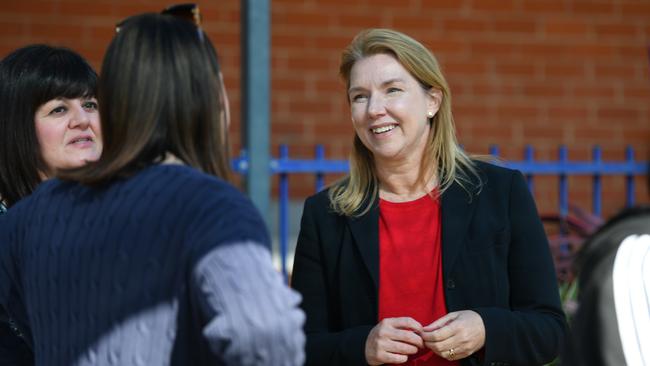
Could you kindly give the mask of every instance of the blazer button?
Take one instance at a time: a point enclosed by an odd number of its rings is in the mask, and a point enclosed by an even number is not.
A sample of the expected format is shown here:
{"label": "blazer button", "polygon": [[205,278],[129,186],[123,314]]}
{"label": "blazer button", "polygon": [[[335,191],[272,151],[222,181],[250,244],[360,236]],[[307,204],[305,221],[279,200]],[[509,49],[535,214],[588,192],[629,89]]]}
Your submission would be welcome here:
{"label": "blazer button", "polygon": [[456,285],[454,280],[452,279],[448,279],[447,284],[447,288],[450,289],[455,289]]}

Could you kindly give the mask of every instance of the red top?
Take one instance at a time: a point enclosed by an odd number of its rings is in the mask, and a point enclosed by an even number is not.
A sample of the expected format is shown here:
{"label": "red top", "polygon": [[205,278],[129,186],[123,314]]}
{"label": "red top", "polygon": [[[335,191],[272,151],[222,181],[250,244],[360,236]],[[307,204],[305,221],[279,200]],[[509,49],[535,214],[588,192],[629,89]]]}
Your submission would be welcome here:
{"label": "red top", "polygon": [[[380,200],[379,239],[380,248],[379,255],[380,260],[379,279],[379,320],[392,317],[411,317],[424,326],[447,314],[444,295],[442,267],[441,232],[441,220],[439,200],[426,195],[414,201],[397,203]],[[409,357],[409,362],[400,365],[422,366],[427,365],[447,366],[459,364],[439,357],[425,347],[415,355]]]}

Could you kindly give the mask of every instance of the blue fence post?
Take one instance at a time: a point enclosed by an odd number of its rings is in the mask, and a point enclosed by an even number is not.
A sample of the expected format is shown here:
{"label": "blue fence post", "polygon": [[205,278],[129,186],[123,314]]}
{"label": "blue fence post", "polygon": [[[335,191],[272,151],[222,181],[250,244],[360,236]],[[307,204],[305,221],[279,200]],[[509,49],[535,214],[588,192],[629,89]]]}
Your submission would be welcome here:
{"label": "blue fence post", "polygon": [[235,158],[231,160],[231,167],[234,171],[243,175],[245,175],[247,171],[248,167],[248,160],[247,151],[246,149],[242,149],[241,148],[239,157]]}
{"label": "blue fence post", "polygon": [[[288,234],[288,228],[289,222],[288,217],[289,189],[288,174],[284,169],[280,169],[279,180],[279,244],[280,250],[281,270],[285,280],[288,281],[288,274],[286,265]],[[280,166],[289,159],[288,145],[280,145],[279,150],[279,160]]]}
{"label": "blue fence post", "polygon": [[[526,144],[524,154],[524,159],[526,164],[532,164],[534,161],[534,151],[532,146]],[[533,174],[529,173],[526,176],[528,187],[531,194],[534,194],[534,187]]]}
{"label": "blue fence post", "polygon": [[498,158],[499,156],[499,149],[498,145],[492,144],[489,147],[489,154],[493,156]]}
{"label": "blue fence post", "polygon": [[601,176],[598,170],[600,170],[602,161],[602,152],[600,146],[594,146],[592,154],[594,164],[599,168],[594,172],[593,179],[592,204],[592,209],[594,214],[600,216],[602,211],[601,203],[602,195],[602,187]]}
{"label": "blue fence post", "polygon": [[[315,150],[315,154],[316,164],[320,164],[324,161],[325,155],[324,150],[324,146],[320,144],[316,146]],[[324,175],[322,171],[318,171],[316,174],[316,192],[317,192],[321,191],[324,187]]]}
{"label": "blue fence post", "polygon": [[568,215],[568,181],[566,171],[566,165],[568,158],[568,150],[565,145],[561,145],[559,149],[559,161],[561,169],[559,173],[559,196],[560,214],[561,218],[566,218]]}
{"label": "blue fence post", "polygon": [[[635,193],[634,174],[630,173],[626,175],[626,206],[629,207],[633,206],[635,201]],[[634,163],[634,151],[632,147],[628,145],[625,151],[626,157],[626,161],[631,167]],[[650,174],[650,172],[647,173]]]}

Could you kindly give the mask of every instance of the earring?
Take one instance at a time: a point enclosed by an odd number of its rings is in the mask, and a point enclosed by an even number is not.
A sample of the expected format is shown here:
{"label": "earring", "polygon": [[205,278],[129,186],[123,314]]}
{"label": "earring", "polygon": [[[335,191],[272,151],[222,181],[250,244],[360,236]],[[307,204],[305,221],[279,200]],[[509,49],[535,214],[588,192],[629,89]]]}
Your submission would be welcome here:
{"label": "earring", "polygon": [[427,115],[429,117],[427,118],[432,118],[434,117],[434,113],[431,111],[429,111]]}

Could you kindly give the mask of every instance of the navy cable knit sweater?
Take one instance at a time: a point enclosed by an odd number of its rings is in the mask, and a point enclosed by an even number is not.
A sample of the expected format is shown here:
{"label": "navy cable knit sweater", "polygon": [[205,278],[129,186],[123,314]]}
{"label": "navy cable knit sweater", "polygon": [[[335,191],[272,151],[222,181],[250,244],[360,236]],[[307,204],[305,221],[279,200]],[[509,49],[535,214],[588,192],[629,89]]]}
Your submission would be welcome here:
{"label": "navy cable knit sweater", "polygon": [[282,283],[281,276],[272,269],[268,248],[269,240],[263,221],[248,199],[233,187],[218,179],[181,165],[154,165],[128,179],[116,181],[102,188],[91,188],[74,183],[55,180],[44,182],[32,195],[18,203],[0,219],[0,303],[17,322],[32,343],[37,365],[263,365],[300,365],[304,359],[303,313],[296,307],[301,298]]}

